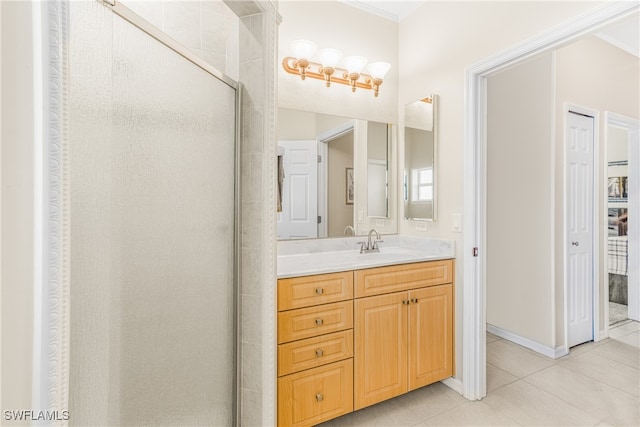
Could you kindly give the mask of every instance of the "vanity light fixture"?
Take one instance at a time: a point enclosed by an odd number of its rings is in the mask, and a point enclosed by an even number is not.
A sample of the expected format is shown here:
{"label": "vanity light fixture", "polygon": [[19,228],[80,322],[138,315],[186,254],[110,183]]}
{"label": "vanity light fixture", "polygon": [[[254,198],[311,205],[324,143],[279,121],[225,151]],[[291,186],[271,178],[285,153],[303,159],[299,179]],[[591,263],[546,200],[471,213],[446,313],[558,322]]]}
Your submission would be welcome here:
{"label": "vanity light fixture", "polygon": [[[389,63],[381,62],[370,63],[367,67],[368,74],[362,72],[367,64],[367,59],[362,56],[349,56],[342,59],[342,52],[336,49],[328,48],[317,50],[316,44],[308,40],[296,40],[290,45],[295,57],[285,57],[282,63],[284,70],[288,73],[300,76],[303,81],[307,77],[324,80],[327,87],[334,83],[349,85],[354,93],[357,88],[374,90],[374,97],[378,96],[380,86],[391,66]],[[311,58],[315,56],[319,62],[312,62]],[[338,63],[342,64],[345,68],[337,68]]]}

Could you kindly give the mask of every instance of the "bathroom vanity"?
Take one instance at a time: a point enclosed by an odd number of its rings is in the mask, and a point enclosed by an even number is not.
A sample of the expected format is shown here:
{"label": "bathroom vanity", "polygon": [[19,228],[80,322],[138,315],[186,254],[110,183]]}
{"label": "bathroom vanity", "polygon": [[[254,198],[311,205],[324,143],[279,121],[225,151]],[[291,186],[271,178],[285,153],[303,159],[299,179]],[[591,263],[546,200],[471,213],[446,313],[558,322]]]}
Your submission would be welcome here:
{"label": "bathroom vanity", "polygon": [[[278,426],[305,426],[317,424],[452,376],[454,372],[454,264],[452,244],[450,254],[447,250],[437,252],[397,247],[382,248],[380,254],[358,254],[354,251],[330,251],[289,255],[296,261],[279,257],[279,273],[277,298],[278,336]],[[304,257],[318,261],[310,270],[315,274],[303,274]],[[342,266],[347,262],[352,264],[349,270]],[[328,271],[316,275],[317,270]]]}

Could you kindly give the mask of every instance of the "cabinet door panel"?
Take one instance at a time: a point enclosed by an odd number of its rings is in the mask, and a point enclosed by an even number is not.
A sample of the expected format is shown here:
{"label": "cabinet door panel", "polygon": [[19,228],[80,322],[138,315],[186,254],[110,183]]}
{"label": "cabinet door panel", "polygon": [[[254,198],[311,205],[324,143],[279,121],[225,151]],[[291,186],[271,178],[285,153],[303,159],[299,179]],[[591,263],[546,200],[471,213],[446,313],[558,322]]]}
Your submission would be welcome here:
{"label": "cabinet door panel", "polygon": [[432,286],[448,283],[452,283],[454,274],[453,267],[453,260],[443,260],[385,267],[381,267],[355,271],[354,288],[355,297],[357,298]]}
{"label": "cabinet door panel", "polygon": [[453,302],[452,285],[448,284],[410,291],[409,296],[411,302],[409,313],[409,391],[416,388],[453,376]]}
{"label": "cabinet door panel", "polygon": [[353,411],[353,359],[348,359],[343,361],[278,378],[278,426],[311,426]]}
{"label": "cabinet door panel", "polygon": [[355,301],[354,306],[355,323],[354,327],[355,345],[354,361],[355,367],[354,396],[354,406],[356,410],[407,392],[407,333],[408,305],[404,304],[408,297],[407,291],[393,294],[360,299]]}

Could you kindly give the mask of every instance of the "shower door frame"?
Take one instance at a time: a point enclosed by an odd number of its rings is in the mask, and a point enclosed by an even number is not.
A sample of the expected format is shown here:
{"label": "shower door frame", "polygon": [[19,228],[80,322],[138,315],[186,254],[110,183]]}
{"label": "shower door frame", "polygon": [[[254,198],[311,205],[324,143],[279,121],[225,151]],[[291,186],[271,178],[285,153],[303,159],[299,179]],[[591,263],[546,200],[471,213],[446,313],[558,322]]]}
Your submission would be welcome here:
{"label": "shower door frame", "polygon": [[[70,238],[69,189],[66,110],[68,103],[68,46],[69,0],[49,0],[45,2],[34,2],[33,12],[34,32],[34,92],[36,141],[41,141],[41,150],[35,150],[35,209],[37,214],[35,221],[34,263],[35,267],[32,401],[34,410],[50,411],[66,425],[72,414],[68,413],[69,404],[70,316]],[[234,261],[233,265],[234,309],[233,336],[235,337],[234,352],[233,424],[238,425],[240,418],[240,343],[239,336],[240,316],[241,216],[240,190],[241,186],[240,120],[242,85],[215,68],[123,5],[112,0],[97,1],[125,20],[220,81],[235,91],[234,167]]]}

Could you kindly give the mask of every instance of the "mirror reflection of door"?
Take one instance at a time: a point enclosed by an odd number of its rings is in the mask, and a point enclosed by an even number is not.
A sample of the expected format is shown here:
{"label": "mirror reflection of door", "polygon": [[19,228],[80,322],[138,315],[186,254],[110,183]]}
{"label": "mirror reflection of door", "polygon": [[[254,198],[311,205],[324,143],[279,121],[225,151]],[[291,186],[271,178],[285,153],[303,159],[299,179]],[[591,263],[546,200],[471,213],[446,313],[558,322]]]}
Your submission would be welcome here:
{"label": "mirror reflection of door", "polygon": [[[354,163],[354,132],[352,130],[334,139],[327,142],[327,190],[326,194],[327,206],[327,237],[343,237],[345,233],[345,228],[349,226],[353,226],[354,210],[353,199],[353,194],[348,195],[349,187],[347,169],[353,171]],[[353,185],[350,186],[351,190],[353,190]]]}
{"label": "mirror reflection of door", "polygon": [[369,122],[367,128],[367,211],[369,217],[382,218],[388,218],[388,184],[389,132],[387,124],[376,122]]}
{"label": "mirror reflection of door", "polygon": [[[365,216],[388,219],[389,201],[388,175],[391,146],[388,124],[280,107],[278,111],[277,139],[282,153],[279,160],[279,184],[278,239],[293,239],[322,237],[341,237],[353,235],[356,230],[356,218],[364,224]],[[317,169],[317,180],[307,171],[295,169],[302,164],[291,164],[293,152],[301,159],[316,159],[315,162],[305,162],[305,167]],[[317,144],[317,154],[311,148],[305,149],[308,155],[302,156],[301,143],[313,141]],[[297,225],[305,226],[302,232]],[[347,186],[352,179],[352,187]]]}

